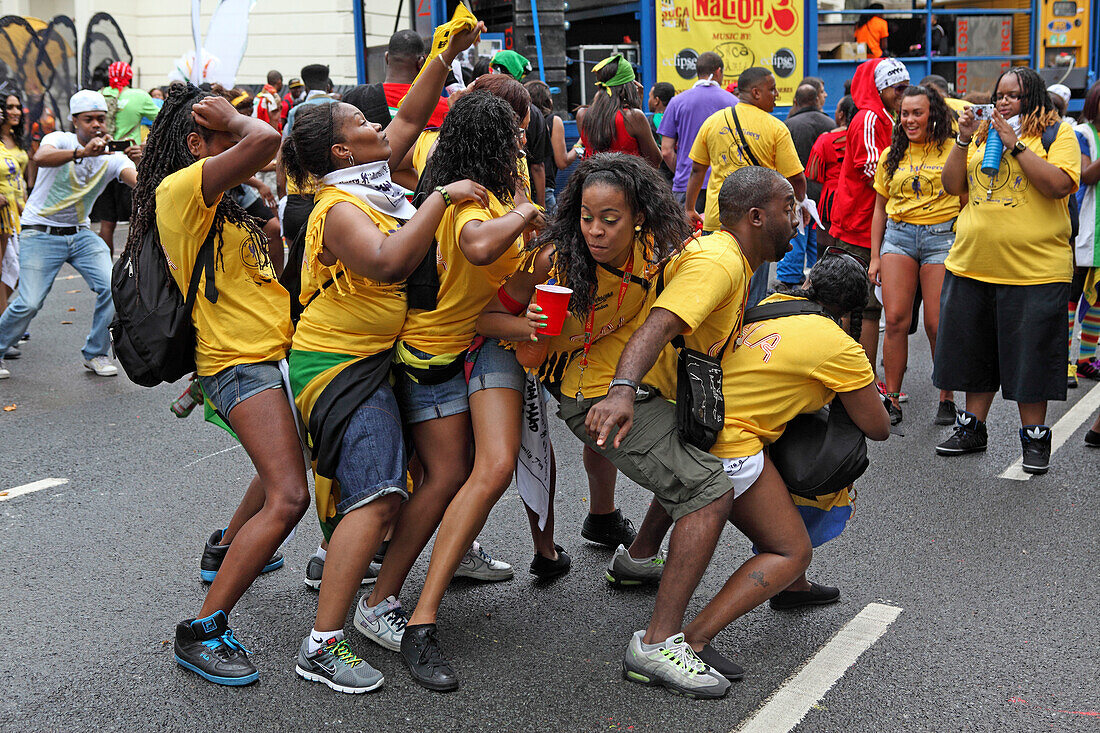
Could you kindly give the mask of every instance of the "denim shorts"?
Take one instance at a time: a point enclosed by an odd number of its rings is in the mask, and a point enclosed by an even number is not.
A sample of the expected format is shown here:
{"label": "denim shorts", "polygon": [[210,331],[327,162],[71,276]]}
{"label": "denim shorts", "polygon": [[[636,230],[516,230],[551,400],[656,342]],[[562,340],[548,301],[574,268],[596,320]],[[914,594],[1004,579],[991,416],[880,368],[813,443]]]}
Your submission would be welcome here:
{"label": "denim shorts", "polygon": [[199,376],[202,391],[221,415],[227,418],[236,406],[247,399],[263,391],[270,389],[283,389],[282,375],[277,362],[248,363],[229,367],[211,376]]}
{"label": "denim shorts", "polygon": [[395,395],[388,384],[384,383],[351,415],[342,441],[336,473],[340,494],[336,509],[338,514],[343,515],[389,494],[399,494],[403,500],[408,498],[406,482],[406,454],[400,413]]}
{"label": "denim shorts", "polygon": [[953,218],[944,222],[926,225],[911,224],[888,219],[882,244],[880,254],[902,254],[916,261],[922,266],[932,264],[943,264],[955,240],[954,224],[956,220]]}
{"label": "denim shorts", "polygon": [[[524,371],[516,359],[514,351],[505,349],[497,339],[487,339],[477,353],[468,385],[463,372],[440,384],[430,385],[418,383],[405,374],[400,374],[396,386],[397,397],[401,407],[401,413],[407,425],[463,413],[469,410],[468,396],[483,389],[508,388],[522,393],[524,388]],[[432,355],[405,344],[405,348],[416,356],[428,358]]]}

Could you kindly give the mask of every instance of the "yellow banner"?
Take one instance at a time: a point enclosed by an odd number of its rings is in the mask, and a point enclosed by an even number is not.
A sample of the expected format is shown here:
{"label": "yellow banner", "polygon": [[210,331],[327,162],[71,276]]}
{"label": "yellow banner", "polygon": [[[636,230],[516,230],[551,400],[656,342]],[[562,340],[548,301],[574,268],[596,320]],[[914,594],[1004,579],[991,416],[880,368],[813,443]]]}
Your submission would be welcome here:
{"label": "yellow banner", "polygon": [[804,34],[804,5],[791,0],[654,0],[657,4],[656,42],[657,50],[657,80],[671,83],[680,92],[696,83],[695,64],[699,54],[709,50],[718,53],[724,60],[724,85],[736,80],[741,71],[753,66],[761,66],[773,71],[780,94],[778,105],[791,105],[795,88],[803,76]]}

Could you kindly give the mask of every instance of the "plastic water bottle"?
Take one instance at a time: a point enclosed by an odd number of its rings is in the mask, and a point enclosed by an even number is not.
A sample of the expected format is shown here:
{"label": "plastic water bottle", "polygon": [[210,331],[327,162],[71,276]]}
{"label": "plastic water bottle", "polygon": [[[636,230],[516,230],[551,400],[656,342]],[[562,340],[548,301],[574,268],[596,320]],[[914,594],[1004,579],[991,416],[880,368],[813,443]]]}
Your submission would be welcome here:
{"label": "plastic water bottle", "polygon": [[1003,142],[996,130],[990,127],[988,133],[984,155],[981,166],[981,171],[992,179],[995,177],[999,169],[1004,147]]}

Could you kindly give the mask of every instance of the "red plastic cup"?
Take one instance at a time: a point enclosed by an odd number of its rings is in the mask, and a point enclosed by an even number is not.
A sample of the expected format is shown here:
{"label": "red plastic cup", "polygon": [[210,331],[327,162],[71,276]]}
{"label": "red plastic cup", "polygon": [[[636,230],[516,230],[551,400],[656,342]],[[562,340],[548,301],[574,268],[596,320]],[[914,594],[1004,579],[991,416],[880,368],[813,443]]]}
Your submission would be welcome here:
{"label": "red plastic cup", "polygon": [[535,304],[542,308],[542,312],[547,318],[545,327],[539,330],[540,335],[552,336],[561,334],[564,321],[568,314],[568,307],[570,298],[573,291],[569,288],[556,285],[541,284],[536,286]]}

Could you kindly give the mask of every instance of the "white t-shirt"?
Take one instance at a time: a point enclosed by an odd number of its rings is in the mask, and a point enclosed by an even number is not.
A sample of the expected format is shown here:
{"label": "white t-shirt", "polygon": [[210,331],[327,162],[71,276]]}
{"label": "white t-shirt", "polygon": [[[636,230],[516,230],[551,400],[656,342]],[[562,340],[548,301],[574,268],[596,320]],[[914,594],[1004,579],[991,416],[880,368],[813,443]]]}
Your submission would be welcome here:
{"label": "white t-shirt", "polygon": [[[108,183],[119,178],[121,172],[136,166],[123,152],[84,158],[55,167],[40,167],[34,186],[21,217],[22,226],[41,225],[61,227],[90,226],[89,214],[94,203]],[[59,150],[73,150],[81,147],[75,133],[56,131],[44,136],[40,144],[51,146]]]}

